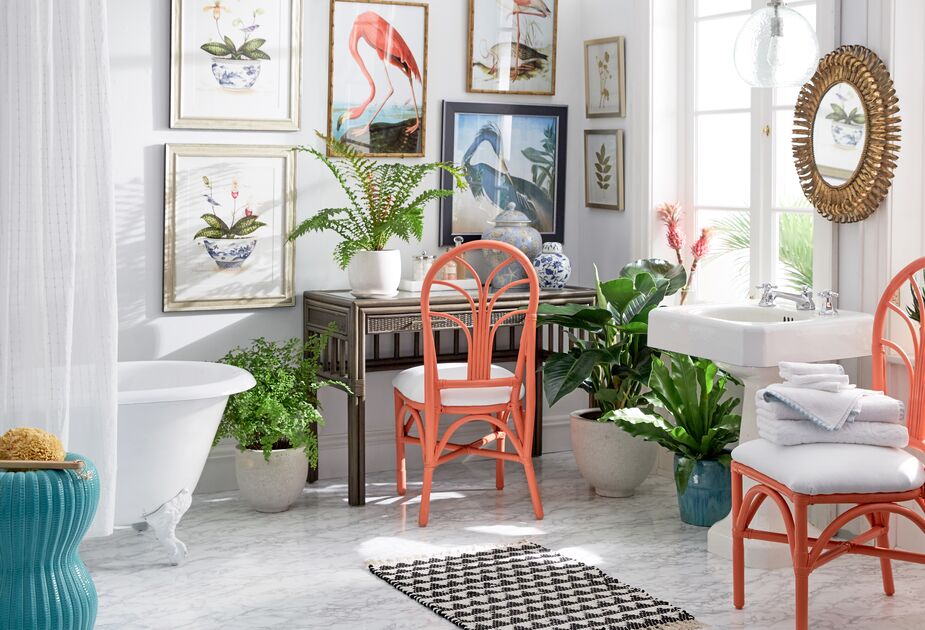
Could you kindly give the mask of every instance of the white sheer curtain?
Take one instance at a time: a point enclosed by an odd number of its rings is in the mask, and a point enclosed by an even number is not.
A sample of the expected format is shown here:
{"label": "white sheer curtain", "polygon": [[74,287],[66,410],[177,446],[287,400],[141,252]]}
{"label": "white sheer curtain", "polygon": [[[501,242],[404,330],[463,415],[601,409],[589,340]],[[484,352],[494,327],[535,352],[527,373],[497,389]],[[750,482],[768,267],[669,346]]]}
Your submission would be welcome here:
{"label": "white sheer curtain", "polygon": [[116,351],[117,329],[113,188],[110,159],[109,63],[105,0],[3,0],[0,4],[0,33],[4,34],[0,55],[0,433],[14,426],[35,426],[58,434],[68,450],[91,458],[99,469],[103,495],[91,535],[111,534],[114,513],[116,448]]}

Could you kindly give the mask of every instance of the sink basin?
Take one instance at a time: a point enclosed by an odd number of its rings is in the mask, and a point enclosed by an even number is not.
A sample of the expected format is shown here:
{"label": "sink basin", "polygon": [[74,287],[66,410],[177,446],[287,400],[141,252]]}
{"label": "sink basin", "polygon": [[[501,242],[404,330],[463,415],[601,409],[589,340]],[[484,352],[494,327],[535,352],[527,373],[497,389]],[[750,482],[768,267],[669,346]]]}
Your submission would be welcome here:
{"label": "sink basin", "polygon": [[760,307],[755,303],[738,304],[694,305],[658,308],[650,314],[648,340],[650,347],[697,356],[732,365],[746,367],[776,367],[780,361],[819,362],[870,355],[873,317],[865,313],[841,311],[834,317],[821,317],[811,311],[800,311],[786,306]]}

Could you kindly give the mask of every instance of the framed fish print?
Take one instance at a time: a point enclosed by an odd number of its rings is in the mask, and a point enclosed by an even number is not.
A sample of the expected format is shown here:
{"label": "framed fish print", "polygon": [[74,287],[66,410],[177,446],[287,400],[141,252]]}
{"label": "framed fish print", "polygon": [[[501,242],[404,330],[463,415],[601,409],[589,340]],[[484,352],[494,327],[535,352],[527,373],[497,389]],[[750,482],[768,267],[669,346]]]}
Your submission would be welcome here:
{"label": "framed fish print", "polygon": [[554,95],[556,91],[556,67],[558,0],[470,0],[470,16],[467,65],[468,91],[479,93]]}
{"label": "framed fish print", "polygon": [[287,239],[294,226],[295,200],[295,159],[291,147],[267,146],[168,144],[166,150],[164,265],[164,311],[199,311],[294,306],[294,245]]}
{"label": "framed fish print", "polygon": [[584,47],[586,116],[590,118],[607,117],[626,117],[625,59],[625,39],[621,36],[609,38],[586,41]]}
{"label": "framed fish print", "polygon": [[328,136],[342,141],[371,157],[423,157],[425,147],[428,26],[428,5],[422,3],[354,0],[331,0],[330,11],[329,90],[327,121]]}
{"label": "framed fish print", "polygon": [[625,210],[624,155],[624,130],[585,130],[585,201],[587,207],[617,210]]}
{"label": "framed fish print", "polygon": [[[443,159],[463,166],[468,188],[441,201],[440,227],[440,245],[452,245],[454,237],[460,236],[466,241],[479,239],[497,215],[511,205],[528,217],[546,241],[563,241],[565,217],[568,107],[444,102]],[[443,188],[452,189],[456,183],[449,174],[441,175]]]}
{"label": "framed fish print", "polygon": [[246,130],[298,130],[300,126],[301,41],[302,33],[302,0],[172,0],[171,41],[171,86],[170,127],[177,128]]}

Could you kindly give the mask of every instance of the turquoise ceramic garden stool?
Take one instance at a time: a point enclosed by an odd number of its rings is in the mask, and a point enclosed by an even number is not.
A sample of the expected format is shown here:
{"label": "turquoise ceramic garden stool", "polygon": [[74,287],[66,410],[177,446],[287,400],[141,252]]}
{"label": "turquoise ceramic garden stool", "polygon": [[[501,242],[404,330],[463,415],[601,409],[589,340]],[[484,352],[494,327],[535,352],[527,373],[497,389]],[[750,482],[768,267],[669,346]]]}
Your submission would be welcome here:
{"label": "turquoise ceramic garden stool", "polygon": [[96,512],[100,494],[99,480],[95,467],[79,454],[67,454],[68,461],[82,460],[86,464],[83,470],[41,470],[16,472],[0,469],[0,627],[4,630],[89,630],[93,628],[97,612],[97,594],[90,575],[78,554],[78,547]]}

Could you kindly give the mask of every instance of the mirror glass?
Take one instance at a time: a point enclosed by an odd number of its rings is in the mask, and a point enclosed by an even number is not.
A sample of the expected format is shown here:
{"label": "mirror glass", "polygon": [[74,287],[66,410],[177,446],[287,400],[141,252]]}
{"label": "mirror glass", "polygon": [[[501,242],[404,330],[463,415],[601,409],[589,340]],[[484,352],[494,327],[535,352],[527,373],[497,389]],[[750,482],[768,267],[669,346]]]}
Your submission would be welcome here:
{"label": "mirror glass", "polygon": [[867,131],[867,124],[864,107],[860,95],[853,85],[847,82],[834,83],[823,97],[813,124],[813,156],[820,175],[829,186],[838,187],[850,181],[860,165],[863,156]]}

